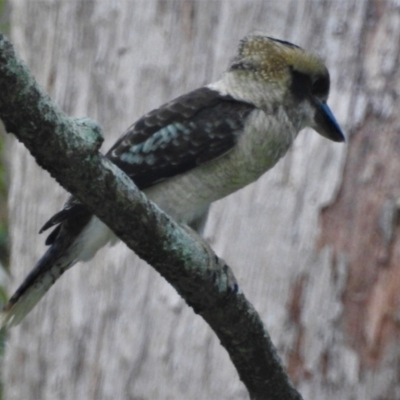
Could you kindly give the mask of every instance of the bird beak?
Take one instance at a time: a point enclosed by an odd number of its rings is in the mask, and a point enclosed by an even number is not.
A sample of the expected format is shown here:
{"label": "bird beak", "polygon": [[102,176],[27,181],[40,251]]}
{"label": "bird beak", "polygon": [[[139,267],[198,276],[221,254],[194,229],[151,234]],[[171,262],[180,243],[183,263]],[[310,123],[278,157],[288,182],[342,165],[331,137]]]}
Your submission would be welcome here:
{"label": "bird beak", "polygon": [[335,142],[344,142],[345,138],[344,134],[330,109],[327,104],[318,99],[315,99],[316,111],[314,119],[315,123],[312,127],[315,130],[322,136]]}

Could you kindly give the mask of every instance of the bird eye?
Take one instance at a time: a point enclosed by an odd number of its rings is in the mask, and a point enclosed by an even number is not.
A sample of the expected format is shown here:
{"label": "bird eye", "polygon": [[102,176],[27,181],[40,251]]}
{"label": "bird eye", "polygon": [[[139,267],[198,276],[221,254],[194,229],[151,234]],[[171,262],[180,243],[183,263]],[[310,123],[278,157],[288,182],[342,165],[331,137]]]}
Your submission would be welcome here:
{"label": "bird eye", "polygon": [[322,98],[326,98],[328,96],[329,92],[329,85],[330,87],[329,77],[325,76],[321,76],[323,77],[319,77],[312,83],[311,90],[312,95]]}

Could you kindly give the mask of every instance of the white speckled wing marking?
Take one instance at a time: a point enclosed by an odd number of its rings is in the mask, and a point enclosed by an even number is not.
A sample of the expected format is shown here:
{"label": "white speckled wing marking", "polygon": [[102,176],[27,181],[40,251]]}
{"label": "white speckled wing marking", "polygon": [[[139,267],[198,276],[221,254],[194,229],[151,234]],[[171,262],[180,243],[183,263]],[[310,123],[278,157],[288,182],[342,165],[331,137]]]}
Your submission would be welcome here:
{"label": "white speckled wing marking", "polygon": [[109,151],[106,156],[128,174],[141,190],[165,179],[188,171],[206,162],[222,155],[234,147],[254,106],[246,102],[238,101],[227,95],[221,96],[217,91],[204,87],[180,97],[149,113],[132,125],[125,134]]}

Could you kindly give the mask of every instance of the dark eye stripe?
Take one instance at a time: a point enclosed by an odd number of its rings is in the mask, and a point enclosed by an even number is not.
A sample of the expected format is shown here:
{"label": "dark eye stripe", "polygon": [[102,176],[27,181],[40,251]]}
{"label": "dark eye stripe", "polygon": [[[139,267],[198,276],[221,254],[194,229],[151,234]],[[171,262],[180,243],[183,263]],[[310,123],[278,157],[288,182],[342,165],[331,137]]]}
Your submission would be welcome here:
{"label": "dark eye stripe", "polygon": [[295,70],[291,67],[291,71],[292,79],[291,86],[290,88],[293,95],[298,101],[301,101],[307,97],[310,93],[311,80],[310,76],[301,72]]}
{"label": "dark eye stripe", "polygon": [[291,68],[292,81],[291,84],[291,91],[293,95],[296,99],[300,101],[304,99],[311,94],[312,95],[320,98],[324,98],[328,97],[330,84],[329,75],[325,75],[317,77],[313,83],[310,76],[304,73],[295,70]]}
{"label": "dark eye stripe", "polygon": [[311,93],[316,96],[319,97],[326,97],[329,93],[330,83],[329,76],[322,76],[317,78],[314,82],[311,87]]}

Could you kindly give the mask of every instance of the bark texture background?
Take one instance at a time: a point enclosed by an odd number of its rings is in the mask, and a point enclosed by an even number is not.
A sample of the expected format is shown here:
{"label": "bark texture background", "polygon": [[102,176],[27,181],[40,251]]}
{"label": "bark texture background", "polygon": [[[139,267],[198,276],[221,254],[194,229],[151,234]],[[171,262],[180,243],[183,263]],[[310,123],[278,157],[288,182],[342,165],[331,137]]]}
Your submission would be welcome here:
{"label": "bark texture background", "polygon": [[[144,113],[170,99],[216,79],[233,55],[240,37],[258,29],[322,54],[331,72],[332,86],[329,104],[349,137],[347,145],[332,144],[310,130],[302,132],[289,154],[275,168],[256,183],[213,206],[205,235],[219,255],[232,267],[244,292],[261,314],[288,369],[305,399],[400,399],[399,300],[400,274],[400,228],[397,220],[400,201],[400,74],[399,70],[400,4],[395,1],[321,1],[197,0],[43,1],[12,0],[11,38],[36,77],[65,112],[75,116],[89,116],[103,125],[107,149],[123,130]],[[247,394],[226,354],[209,328],[184,303],[163,279],[121,244],[101,251],[91,263],[74,267],[58,283],[22,325],[12,330],[2,372],[5,399],[247,399]],[[13,290],[44,251],[44,238],[37,235],[39,228],[61,205],[67,195],[34,162],[22,146],[13,141],[8,148],[11,175],[10,206]]]}

